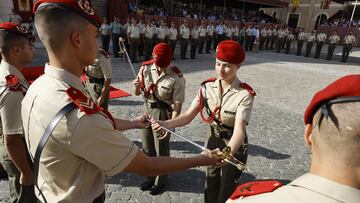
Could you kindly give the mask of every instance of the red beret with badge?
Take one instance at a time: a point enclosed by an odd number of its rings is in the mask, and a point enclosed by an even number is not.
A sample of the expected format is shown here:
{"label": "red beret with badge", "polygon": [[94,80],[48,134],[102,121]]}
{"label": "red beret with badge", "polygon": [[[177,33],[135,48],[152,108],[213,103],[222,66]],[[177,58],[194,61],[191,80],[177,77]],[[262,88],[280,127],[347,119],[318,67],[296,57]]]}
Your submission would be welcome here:
{"label": "red beret with badge", "polygon": [[95,11],[95,10],[92,5],[90,0],[40,0],[35,3],[35,4],[33,8],[33,13],[36,13],[36,11],[43,9],[49,6],[53,6],[55,5],[71,11],[78,14],[86,19],[97,27],[99,27],[101,23],[101,22]]}
{"label": "red beret with badge", "polygon": [[304,116],[304,120],[305,124],[312,124],[314,114],[316,113],[318,109],[321,109],[321,115],[319,119],[325,116],[326,117],[331,116],[329,117],[333,120],[332,114],[329,113],[330,109],[329,108],[332,104],[341,103],[356,102],[360,102],[360,74],[356,74],[352,75],[349,75],[341,78],[335,81],[320,91],[316,93],[310,103],[305,112]]}
{"label": "red beret with badge", "polygon": [[238,42],[231,40],[226,40],[219,43],[216,50],[216,58],[222,61],[231,63],[236,64],[240,64],[244,61],[245,57],[245,52],[243,48]]}
{"label": "red beret with badge", "polygon": [[25,37],[29,37],[29,33],[28,29],[24,26],[20,24],[16,24],[9,22],[5,22],[0,24],[0,30],[2,30],[11,33],[15,34],[22,35]]}
{"label": "red beret with badge", "polygon": [[172,59],[173,55],[171,47],[166,43],[159,43],[154,47],[153,52],[153,61],[155,64],[156,65],[162,68],[168,67]]}

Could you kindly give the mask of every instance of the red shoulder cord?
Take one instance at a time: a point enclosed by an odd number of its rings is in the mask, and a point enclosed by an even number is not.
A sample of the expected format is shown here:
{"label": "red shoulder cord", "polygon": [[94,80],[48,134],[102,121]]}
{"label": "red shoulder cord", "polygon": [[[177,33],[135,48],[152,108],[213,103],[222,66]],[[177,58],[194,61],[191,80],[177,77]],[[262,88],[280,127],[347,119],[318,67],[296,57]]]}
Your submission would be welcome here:
{"label": "red shoulder cord", "polygon": [[211,111],[210,116],[206,118],[203,113],[204,104],[203,103],[202,84],[200,87],[200,98],[199,96],[200,103],[200,107],[199,112],[200,110],[200,115],[202,119],[205,123],[211,124],[214,120],[216,114],[218,114],[218,118],[221,122],[221,106],[219,106],[215,107],[213,111],[212,112],[209,108],[209,111]]}
{"label": "red shoulder cord", "polygon": [[144,69],[142,69],[141,74],[141,83],[140,88],[143,92],[146,99],[149,95],[154,93],[156,89],[156,85],[154,83],[150,83],[149,88],[148,86],[148,90],[146,90],[144,79]]}

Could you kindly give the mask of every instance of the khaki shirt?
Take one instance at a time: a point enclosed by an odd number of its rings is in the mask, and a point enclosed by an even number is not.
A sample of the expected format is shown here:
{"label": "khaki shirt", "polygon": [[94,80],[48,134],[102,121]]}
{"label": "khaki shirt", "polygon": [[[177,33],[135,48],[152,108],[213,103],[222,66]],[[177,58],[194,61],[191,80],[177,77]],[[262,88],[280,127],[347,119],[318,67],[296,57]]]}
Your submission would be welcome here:
{"label": "khaki shirt", "polygon": [[345,35],[344,42],[346,44],[351,44],[355,43],[356,39],[354,35],[347,35],[346,37]]}
{"label": "khaki shirt", "polygon": [[181,38],[188,39],[189,39],[190,35],[190,29],[188,27],[182,26],[180,28],[180,34]]}
{"label": "khaki shirt", "polygon": [[269,29],[267,31],[267,36],[271,37],[272,35],[272,31],[273,30]]}
{"label": "khaki shirt", "polygon": [[287,40],[291,41],[295,39],[295,36],[293,34],[289,34],[288,36],[287,34]]}
{"label": "khaki shirt", "polygon": [[201,26],[199,28],[199,36],[201,37],[205,37],[206,35],[207,29],[205,27]]}
{"label": "khaki shirt", "polygon": [[[183,103],[185,99],[185,81],[184,77],[180,77],[174,72],[170,66],[166,69],[167,70],[159,75],[156,67],[153,63],[152,65],[145,65],[141,67],[138,76],[138,77],[142,83],[142,73],[144,78],[144,83],[147,90],[151,83],[156,85],[155,96],[158,100],[165,102],[171,105],[175,103]],[[153,102],[157,101],[153,96],[149,96],[148,101]]]}
{"label": "khaki shirt", "polygon": [[[0,99],[0,116],[1,122],[0,128],[2,129],[1,133],[2,137],[4,134],[9,135],[15,135],[20,134],[23,136],[24,133],[22,124],[21,115],[21,102],[24,96],[23,91],[24,93],[28,89],[29,85],[28,83],[20,71],[4,60],[2,60],[0,66],[0,94],[1,92]],[[6,86],[6,76],[13,75],[17,77],[22,87],[23,93],[22,91],[10,91]]]}
{"label": "khaki shirt", "polygon": [[268,31],[267,29],[262,29],[261,32],[261,37],[267,37]]}
{"label": "khaki shirt", "polygon": [[169,39],[172,40],[176,40],[177,38],[178,32],[176,28],[171,27],[169,30]]}
{"label": "khaki shirt", "polygon": [[324,33],[319,33],[316,37],[316,41],[319,42],[325,42],[327,39],[327,35]]}
{"label": "khaki shirt", "polygon": [[86,67],[85,70],[87,75],[93,78],[101,79],[102,78],[107,79],[111,79],[112,77],[112,68],[110,60],[110,58],[99,51],[94,62],[92,65]]}
{"label": "khaki shirt", "polygon": [[298,36],[298,40],[302,40],[300,41],[305,40],[306,40],[307,36],[305,32],[300,32]]}
{"label": "khaki shirt", "polygon": [[140,38],[140,31],[139,26],[135,25],[131,25],[130,28],[129,26],[127,32],[130,36],[130,38]]}
{"label": "khaki shirt", "polygon": [[309,33],[308,36],[307,41],[310,42],[314,42],[316,38],[315,35],[316,34],[313,34]]}
{"label": "khaki shirt", "polygon": [[[114,130],[111,120],[101,112],[88,115],[78,109],[75,109],[65,115],[55,128],[43,150],[40,160],[38,183],[42,192],[46,197],[48,202],[75,202],[92,203],[94,199],[102,194],[105,188],[105,176],[112,176],[122,171],[134,158],[138,151],[138,147],[134,144],[119,131]],[[80,78],[63,69],[51,66],[47,64],[45,68],[45,74],[39,77],[31,86],[22,102],[21,112],[25,132],[25,136],[29,152],[34,158],[36,148],[47,126],[57,112],[71,101],[66,92],[70,86],[75,88],[84,93],[85,89],[81,82]]]}
{"label": "khaki shirt", "polygon": [[153,25],[147,25],[145,29],[145,37],[149,39],[152,39],[153,38],[156,31],[156,27]]}
{"label": "khaki shirt", "polygon": [[276,37],[277,35],[277,31],[278,33],[277,29],[274,28],[272,31],[272,36]]}
{"label": "khaki shirt", "polygon": [[246,36],[251,36],[252,33],[251,28],[247,28],[246,31]]}
{"label": "khaki shirt", "polygon": [[145,25],[141,23],[138,24],[138,25],[140,33],[141,34],[145,34]]}
{"label": "khaki shirt", "polygon": [[239,35],[239,29],[240,28],[237,27],[233,28],[232,32],[234,36],[238,37]]}
{"label": "khaki shirt", "polygon": [[232,26],[231,28],[230,26],[226,28],[225,32],[227,37],[232,37],[233,31]]}
{"label": "khaki shirt", "polygon": [[156,30],[158,40],[159,39],[165,39],[166,31],[166,29],[160,26],[160,28],[159,26]]}
{"label": "khaki shirt", "polygon": [[[221,87],[219,78],[213,82],[209,82],[205,84],[206,88],[207,101],[210,109],[212,112],[217,106],[221,106],[221,118],[219,119],[217,113],[215,116],[216,119],[221,120],[224,125],[231,127],[233,127],[236,119],[241,119],[248,123],[249,123],[253,105],[254,98],[247,90],[240,87],[241,81],[236,77],[230,86],[226,88],[221,96]],[[199,101],[199,93],[193,101],[191,105],[198,105]],[[211,125],[215,127],[217,125],[214,121]]]}
{"label": "khaki shirt", "polygon": [[341,184],[335,182],[325,178],[313,174],[307,173],[288,184],[279,188],[273,192],[266,193],[262,194],[235,200],[229,200],[225,203],[262,203],[279,202],[288,203],[292,202],[305,203],[358,203],[360,199],[360,190]]}
{"label": "khaki shirt", "polygon": [[102,36],[103,35],[110,35],[111,29],[110,25],[106,24],[102,24],[100,28],[99,29],[99,30]]}
{"label": "khaki shirt", "polygon": [[277,34],[278,38],[283,39],[285,38],[286,34],[287,33],[283,30],[281,29],[279,30],[278,30]]}
{"label": "khaki shirt", "polygon": [[214,32],[214,28],[215,29],[213,25],[208,25],[207,28],[207,36],[213,36]]}
{"label": "khaki shirt", "polygon": [[338,44],[339,40],[340,42],[340,37],[337,35],[332,35],[331,37],[330,35],[329,42],[331,44]]}
{"label": "khaki shirt", "polygon": [[198,39],[199,37],[199,32],[200,32],[198,28],[193,28],[191,31],[191,35],[192,39]]}

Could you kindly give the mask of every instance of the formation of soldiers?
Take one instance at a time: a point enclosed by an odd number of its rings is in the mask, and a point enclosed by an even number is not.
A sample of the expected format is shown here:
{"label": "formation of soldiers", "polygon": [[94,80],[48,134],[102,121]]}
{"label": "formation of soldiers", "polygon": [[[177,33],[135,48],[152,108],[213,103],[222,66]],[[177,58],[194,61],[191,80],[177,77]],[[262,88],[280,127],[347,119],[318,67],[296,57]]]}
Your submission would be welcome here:
{"label": "formation of soldiers", "polygon": [[145,26],[142,22],[137,23],[134,18],[125,25],[128,35],[127,40],[130,44],[129,49],[132,62],[139,62],[138,55],[142,56],[144,51],[144,61],[149,60],[153,46],[157,43],[162,42],[169,43],[174,50],[178,41],[180,44],[180,59],[186,59],[190,58],[195,59],[197,54],[209,53],[216,48],[217,44],[226,39],[231,39],[237,41],[244,47],[246,51],[273,50],[279,53],[283,50],[287,55],[296,42],[296,55],[301,55],[305,44],[305,56],[309,58],[315,45],[315,51],[314,58],[320,58],[322,48],[324,44],[329,44],[326,60],[331,60],[336,46],[343,45],[341,61],[345,63],[356,40],[351,30],[342,40],[336,31],[328,36],[323,31],[314,31],[306,33],[303,28],[298,28],[296,31],[286,25],[276,24],[266,25],[261,27],[255,24],[244,25],[239,23],[233,23],[220,21],[218,24],[207,23],[201,21],[190,26],[186,19],[177,29],[174,22],[171,22],[170,29],[164,21],[159,21],[159,26],[153,21],[149,20]]}

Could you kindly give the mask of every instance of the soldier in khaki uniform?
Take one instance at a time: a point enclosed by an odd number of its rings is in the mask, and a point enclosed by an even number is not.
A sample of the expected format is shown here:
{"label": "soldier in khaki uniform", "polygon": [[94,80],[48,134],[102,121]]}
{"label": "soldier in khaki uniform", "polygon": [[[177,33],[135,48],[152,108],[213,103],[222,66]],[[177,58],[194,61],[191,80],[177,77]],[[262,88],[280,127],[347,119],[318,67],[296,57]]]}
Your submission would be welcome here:
{"label": "soldier in khaki uniform", "polygon": [[138,50],[140,42],[140,29],[135,19],[132,19],[132,23],[130,27],[128,27],[127,34],[128,41],[130,46],[130,58],[133,64],[138,62]]}
{"label": "soldier in khaki uniform", "polygon": [[301,55],[303,45],[306,39],[307,38],[306,33],[305,34],[303,27],[302,29],[301,27],[300,32],[298,36],[297,43],[297,51],[296,55],[299,55],[297,56]]}
{"label": "soldier in khaki uniform", "polygon": [[193,25],[195,26],[191,29],[191,42],[190,57],[191,59],[195,59],[196,57],[196,51],[198,47],[199,41],[199,35],[200,31],[198,26],[197,25]]}
{"label": "soldier in khaki uniform", "polygon": [[206,22],[202,21],[200,26],[199,27],[199,45],[198,52],[199,54],[203,54],[203,50],[206,38],[207,29],[205,25],[205,23]]}
{"label": "soldier in khaki uniform", "polygon": [[215,28],[214,27],[210,22],[207,27],[206,38],[206,53],[210,53],[211,46],[214,40],[214,32]]}
{"label": "soldier in khaki uniform", "polygon": [[[305,112],[304,118],[305,124],[305,131],[304,135],[305,141],[312,153],[310,171],[286,185],[279,188],[274,191],[250,197],[245,197],[240,194],[240,198],[235,200],[228,199],[227,203],[267,203],[272,202],[313,203],[317,202],[336,203],[357,203],[360,199],[360,175],[358,172],[360,165],[360,156],[359,152],[360,144],[360,130],[359,126],[360,120],[360,83],[360,75],[348,75],[337,80],[325,88],[315,94]],[[250,193],[257,194],[262,191],[256,191],[254,185],[244,188],[243,193]],[[236,189],[241,192],[242,186]]]}
{"label": "soldier in khaki uniform", "polygon": [[32,163],[26,148],[24,136],[24,131],[21,119],[21,102],[29,86],[21,71],[23,67],[31,63],[34,53],[32,42],[28,41],[31,35],[25,27],[19,24],[15,24],[8,22],[0,23],[0,51],[3,58],[0,65],[0,127],[1,131],[0,152],[0,162],[4,167],[9,177],[10,203],[36,203],[36,197],[34,193],[34,187],[32,167]]}
{"label": "soldier in khaki uniform", "polygon": [[[174,22],[171,22],[171,26],[169,30],[169,38],[170,46],[172,50],[172,53],[174,53],[175,49],[178,36],[178,31],[176,27]],[[174,59],[174,54],[173,56],[173,61]]]}
{"label": "soldier in khaki uniform", "polygon": [[315,53],[314,58],[320,58],[321,52],[322,47],[324,43],[325,43],[327,39],[327,35],[322,31],[319,31],[321,32],[317,34],[316,39],[316,49]]}
{"label": "soldier in khaki uniform", "polygon": [[[145,103],[144,111],[148,114],[159,120],[166,120],[177,117],[181,112],[181,108],[185,98],[185,80],[182,76],[181,72],[175,67],[169,67],[172,57],[172,52],[170,46],[165,43],[159,43],[154,47],[153,54],[154,59],[143,64],[139,71],[138,78],[133,81],[135,89],[134,91],[135,95],[140,95],[142,90],[146,100]],[[154,133],[150,126],[142,131],[142,141],[144,152],[149,156],[170,156],[169,141],[169,137],[160,140],[161,135]],[[158,176],[154,177],[148,177],[148,180],[141,185],[141,190],[150,190],[150,194],[155,195],[160,193],[163,189],[167,180],[167,176]]]}
{"label": "soldier in khaki uniform", "polygon": [[313,44],[316,38],[316,32],[314,31],[310,32],[312,33],[308,33],[307,39],[306,50],[305,57],[309,57],[310,53],[311,55],[311,49],[312,51]]}
{"label": "soldier in khaki uniform", "polygon": [[295,38],[294,33],[293,35],[292,31],[289,31],[289,33],[286,38],[285,53],[288,54],[289,54],[290,48],[292,43]]}
{"label": "soldier in khaki uniform", "polygon": [[340,42],[340,37],[338,36],[336,30],[333,35],[329,37],[328,53],[327,54],[326,60],[331,60],[335,49],[337,44]]}
{"label": "soldier in khaki uniform", "polygon": [[284,42],[285,40],[286,34],[285,30],[282,30],[284,29],[280,27],[280,28],[277,32],[277,37],[276,52],[279,53],[283,47]]}
{"label": "soldier in khaki uniform", "polygon": [[186,20],[184,20],[184,22],[180,27],[180,44],[181,54],[181,59],[187,59],[186,56],[187,48],[189,40],[190,34],[190,30],[188,26],[188,24]]}
{"label": "soldier in khaki uniform", "polygon": [[149,20],[145,28],[145,36],[144,40],[145,52],[145,60],[150,60],[150,58],[154,44],[154,40],[156,29],[156,28],[153,22]]}
{"label": "soldier in khaki uniform", "polygon": [[[159,130],[159,125],[169,128],[178,127],[190,123],[199,112],[203,121],[210,125],[209,134],[206,139],[205,144],[208,149],[213,149],[218,148],[221,150],[227,146],[231,148],[231,154],[239,160],[246,164],[247,156],[247,142],[246,127],[249,123],[252,110],[255,93],[249,85],[240,81],[236,75],[236,73],[244,59],[245,55],[243,48],[236,42],[231,40],[226,40],[218,44],[215,69],[218,74],[216,78],[209,79],[202,83],[200,92],[193,101],[189,109],[178,117],[174,119],[166,121],[159,121],[152,125],[155,130]],[[232,165],[225,165],[221,168],[217,167],[208,167],[206,172],[205,203],[224,203],[229,197],[236,186],[235,180],[239,179],[241,172]]]}
{"label": "soldier in khaki uniform", "polygon": [[356,42],[356,39],[351,30],[350,32],[349,30],[349,34],[345,36],[344,41],[343,49],[342,54],[342,58],[341,62],[346,62],[347,59],[350,53],[354,43]]}
{"label": "soldier in khaki uniform", "polygon": [[156,35],[157,39],[156,43],[158,43],[165,42],[166,34],[166,29],[165,24],[162,20],[160,24],[160,25],[156,30]]}
{"label": "soldier in khaki uniform", "polygon": [[276,26],[273,26],[272,31],[272,35],[270,36],[272,36],[271,40],[270,47],[271,50],[275,48],[274,47],[276,43],[278,35],[278,30]]}
{"label": "soldier in khaki uniform", "polygon": [[[131,120],[113,118],[109,112],[101,108],[88,97],[80,78],[84,67],[92,64],[95,59],[98,49],[96,39],[99,23],[98,18],[90,1],[85,1],[86,5],[65,0],[39,0],[35,5],[35,25],[39,35],[49,55],[49,62],[45,67],[45,74],[41,76],[32,84],[23,100],[21,110],[27,146],[32,157],[36,160],[34,164],[38,170],[37,184],[39,189],[35,193],[42,192],[37,197],[42,201],[46,200],[50,203],[56,202],[103,203],[105,199],[104,195],[105,187],[105,176],[112,176],[123,171],[135,173],[145,176],[163,175],[169,173],[200,165],[214,164],[220,160],[212,155],[218,151],[206,151],[200,156],[179,159],[168,157],[148,157],[133,143],[123,135],[121,131],[136,128],[145,128],[148,124],[144,116]],[[44,141],[46,137],[42,136],[47,126],[55,126],[48,134],[51,138],[44,144],[39,144],[40,140]],[[56,114],[60,115],[58,120],[53,120]],[[34,153],[38,148],[43,153]],[[48,39],[56,38],[55,42]],[[61,28],[61,33],[55,32]]]}
{"label": "soldier in khaki uniform", "polygon": [[267,35],[268,33],[267,27],[263,27],[260,32],[260,42],[259,49],[262,50],[263,50],[263,46],[264,47],[268,37]]}
{"label": "soldier in khaki uniform", "polygon": [[110,55],[102,49],[100,47],[96,57],[96,58],[93,64],[85,68],[85,71],[89,81],[92,85],[90,86],[91,90],[87,90],[91,93],[94,92],[95,94],[96,95],[92,95],[94,100],[100,106],[107,110],[108,109],[109,97],[109,93],[112,75],[112,67],[110,61]]}

